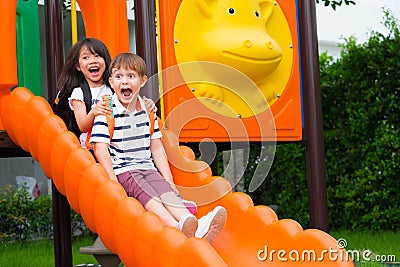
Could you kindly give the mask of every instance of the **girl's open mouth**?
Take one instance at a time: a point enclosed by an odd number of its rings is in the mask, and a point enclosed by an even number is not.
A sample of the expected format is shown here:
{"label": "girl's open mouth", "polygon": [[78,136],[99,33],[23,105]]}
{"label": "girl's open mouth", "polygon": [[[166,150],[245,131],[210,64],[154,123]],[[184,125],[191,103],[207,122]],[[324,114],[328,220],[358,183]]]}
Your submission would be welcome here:
{"label": "girl's open mouth", "polygon": [[99,68],[98,67],[94,67],[89,69],[89,73],[94,74],[95,75],[99,73]]}

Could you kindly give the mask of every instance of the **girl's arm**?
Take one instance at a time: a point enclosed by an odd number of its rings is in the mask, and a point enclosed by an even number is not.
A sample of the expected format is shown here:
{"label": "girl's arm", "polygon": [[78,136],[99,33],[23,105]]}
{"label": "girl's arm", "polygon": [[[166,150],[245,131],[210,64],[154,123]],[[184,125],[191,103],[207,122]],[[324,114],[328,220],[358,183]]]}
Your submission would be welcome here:
{"label": "girl's arm", "polygon": [[111,109],[108,105],[107,107],[104,101],[100,101],[91,109],[89,113],[86,113],[86,108],[85,103],[79,100],[73,99],[71,103],[74,109],[74,114],[79,128],[81,132],[88,132],[93,127],[94,121],[95,116],[102,115],[111,114]]}
{"label": "girl's arm", "polygon": [[150,148],[152,155],[152,157],[157,168],[161,174],[169,183],[175,187],[172,174],[169,165],[168,160],[166,155],[162,144],[161,139],[157,138],[155,139],[151,139]]}
{"label": "girl's arm", "polygon": [[112,164],[111,158],[109,152],[109,145],[106,143],[95,143],[94,148],[94,153],[98,162],[104,167],[107,173],[111,180],[114,180],[118,182],[117,178],[113,169]]}

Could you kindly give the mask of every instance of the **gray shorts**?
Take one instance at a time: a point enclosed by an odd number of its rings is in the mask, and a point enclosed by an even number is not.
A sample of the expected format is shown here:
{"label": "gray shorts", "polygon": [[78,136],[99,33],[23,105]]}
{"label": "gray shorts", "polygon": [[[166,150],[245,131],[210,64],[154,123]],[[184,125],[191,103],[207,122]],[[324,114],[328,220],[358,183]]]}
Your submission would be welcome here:
{"label": "gray shorts", "polygon": [[169,192],[174,192],[171,186],[162,176],[158,171],[154,170],[133,170],[135,171],[130,171],[117,175],[117,178],[119,182],[123,187],[129,197],[133,197],[136,199],[145,207],[146,205],[152,198],[161,196],[163,194]]}

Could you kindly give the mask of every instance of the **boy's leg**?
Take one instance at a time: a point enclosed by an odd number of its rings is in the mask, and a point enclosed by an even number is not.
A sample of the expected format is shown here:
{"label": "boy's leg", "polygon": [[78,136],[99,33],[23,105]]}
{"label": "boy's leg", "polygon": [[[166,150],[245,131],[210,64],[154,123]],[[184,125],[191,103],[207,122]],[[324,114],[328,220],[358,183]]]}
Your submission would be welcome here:
{"label": "boy's leg", "polygon": [[178,197],[174,189],[169,182],[166,181],[158,171],[150,170],[146,171],[143,171],[145,178],[146,184],[154,191],[166,208],[178,222],[182,217],[186,215],[190,212],[182,202],[181,198]]}
{"label": "boy's leg", "polygon": [[149,211],[153,212],[158,215],[163,222],[168,226],[175,227],[179,230],[183,232],[188,238],[194,237],[198,226],[197,218],[189,212],[185,215],[180,218],[179,223],[159,200],[160,199],[153,198],[146,204],[145,209]]}
{"label": "boy's leg", "polygon": [[179,221],[182,217],[190,213],[186,206],[182,203],[181,199],[176,196],[175,192],[168,192],[161,195],[160,198],[165,207],[172,215],[175,219]]}
{"label": "boy's leg", "polygon": [[162,194],[160,197],[163,205],[174,218],[179,221],[178,225],[178,229],[182,231],[187,237],[194,237],[198,227],[198,222],[196,217],[192,214],[189,211],[183,204],[173,191]]}
{"label": "boy's leg", "polygon": [[197,210],[197,205],[194,201],[188,200],[181,198],[182,203],[183,203],[190,212],[190,213],[195,214],[196,214]]}
{"label": "boy's leg", "polygon": [[166,208],[160,201],[159,199],[151,198],[147,203],[144,208],[148,211],[150,211],[158,215],[165,225],[173,227],[176,227],[179,221],[175,219]]}
{"label": "boy's leg", "polygon": [[175,227],[177,226],[178,222],[169,212],[161,202],[159,198],[155,196],[158,195],[157,194],[150,185],[148,185],[144,179],[142,171],[128,171],[117,176],[118,181],[124,188],[128,196],[133,197],[139,201],[143,206],[146,210],[151,211],[158,215],[165,225]]}
{"label": "boy's leg", "polygon": [[158,215],[165,225],[178,228],[181,231],[188,237],[194,237],[198,224],[196,217],[188,212],[186,215],[182,216],[178,219],[173,215],[172,215],[157,195],[159,195],[159,190],[165,190],[162,192],[173,192],[169,186],[165,186],[166,181],[159,174],[153,175],[149,175],[149,172],[139,170],[137,171],[128,172],[117,176],[118,180],[123,186],[127,192],[128,196],[135,197],[144,207],[148,211],[150,211]]}

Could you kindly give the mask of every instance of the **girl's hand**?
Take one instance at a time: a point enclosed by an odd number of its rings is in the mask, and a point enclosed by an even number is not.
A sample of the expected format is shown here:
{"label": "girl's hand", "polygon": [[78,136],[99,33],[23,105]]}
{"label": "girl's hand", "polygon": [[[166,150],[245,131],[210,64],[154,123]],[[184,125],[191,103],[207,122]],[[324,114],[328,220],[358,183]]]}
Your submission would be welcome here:
{"label": "girl's hand", "polygon": [[94,116],[103,115],[108,115],[112,113],[112,112],[111,108],[108,105],[107,106],[105,102],[101,100],[92,108],[92,113],[93,111]]}
{"label": "girl's hand", "polygon": [[144,96],[141,98],[143,99],[146,106],[146,109],[150,110],[154,112],[158,111],[157,110],[157,108],[153,100],[148,98]]}

